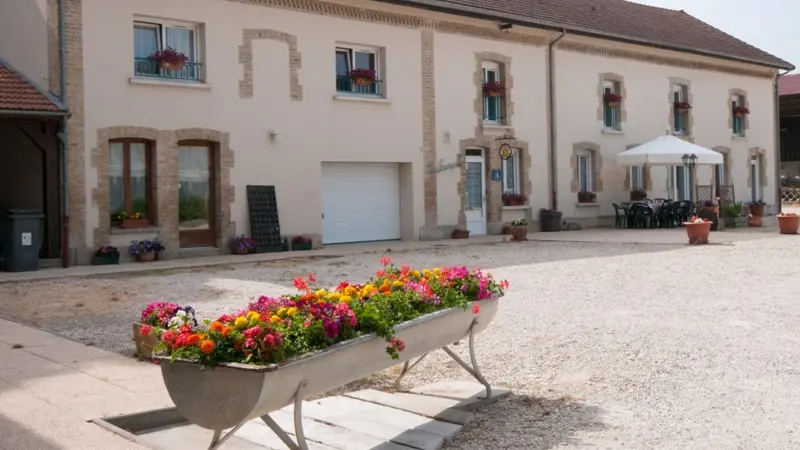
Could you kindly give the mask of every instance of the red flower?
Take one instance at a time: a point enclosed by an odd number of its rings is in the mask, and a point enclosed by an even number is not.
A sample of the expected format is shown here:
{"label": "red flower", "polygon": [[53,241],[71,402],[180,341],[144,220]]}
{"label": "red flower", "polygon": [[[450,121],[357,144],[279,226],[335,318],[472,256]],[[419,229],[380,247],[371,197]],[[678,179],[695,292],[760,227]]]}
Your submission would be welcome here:
{"label": "red flower", "polygon": [[308,282],[313,283],[317,280],[315,278],[313,274],[314,273],[309,273],[308,278]]}
{"label": "red flower", "polygon": [[380,264],[384,266],[388,266],[392,264],[392,258],[388,256],[382,256],[380,260]]}
{"label": "red flower", "polygon": [[473,305],[473,312],[474,314],[478,314],[480,311],[480,307],[478,303],[476,301]]}
{"label": "red flower", "polygon": [[144,324],[146,325],[142,325],[140,329],[140,334],[143,336],[148,336],[152,330],[152,326],[148,325]]}
{"label": "red flower", "polygon": [[308,285],[303,277],[298,277],[294,279],[294,286],[299,290],[306,290],[308,289]]}

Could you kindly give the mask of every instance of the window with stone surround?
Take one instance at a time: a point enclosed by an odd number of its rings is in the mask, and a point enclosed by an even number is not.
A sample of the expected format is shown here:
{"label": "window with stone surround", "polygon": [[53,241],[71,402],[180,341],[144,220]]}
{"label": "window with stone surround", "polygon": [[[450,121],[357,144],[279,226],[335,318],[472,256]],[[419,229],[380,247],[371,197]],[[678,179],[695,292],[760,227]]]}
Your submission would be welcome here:
{"label": "window with stone surround", "polygon": [[744,137],[745,133],[746,113],[740,112],[742,107],[746,109],[746,99],[744,94],[734,94],[731,99],[731,112],[732,130],[734,136]]}
{"label": "window with stone surround", "polygon": [[579,192],[594,192],[593,175],[593,155],[591,151],[582,151],[577,154],[577,175]]}
{"label": "window with stone surround", "polygon": [[605,128],[616,130],[621,130],[621,97],[619,101],[613,101],[614,96],[621,96],[621,87],[619,82],[611,80],[605,80],[603,83],[603,119]]}
{"label": "window with stone surround", "polygon": [[384,97],[381,63],[383,50],[377,47],[361,46],[338,44],[335,51],[336,77],[336,88],[337,94]]}
{"label": "window with stone surround", "polygon": [[689,117],[691,106],[689,103],[689,95],[688,86],[681,84],[673,84],[672,91],[673,129],[673,134],[678,135],[690,135],[689,124]]}
{"label": "window with stone surround", "polygon": [[134,76],[139,77],[151,77],[188,82],[199,82],[204,80],[204,67],[201,60],[202,52],[201,40],[202,28],[200,24],[167,20],[146,19],[142,18],[133,21],[134,49]]}
{"label": "window with stone surround", "polygon": [[503,193],[522,194],[521,171],[521,155],[519,149],[513,149],[511,156],[507,160],[502,160]]}
{"label": "window with stone surround", "polygon": [[130,139],[117,139],[109,142],[109,165],[108,169],[109,183],[109,209],[112,219],[112,224],[119,224],[123,212],[128,216],[139,214],[151,224],[155,221],[155,208],[153,192],[153,178],[152,170],[153,164],[152,143],[146,140]]}
{"label": "window with stone surround", "polygon": [[502,125],[504,114],[505,88],[501,68],[501,64],[491,61],[482,61],[483,83],[483,118],[485,123]]}
{"label": "window with stone surround", "polygon": [[643,166],[633,166],[629,168],[630,172],[629,178],[630,182],[630,190],[644,190],[644,173]]}

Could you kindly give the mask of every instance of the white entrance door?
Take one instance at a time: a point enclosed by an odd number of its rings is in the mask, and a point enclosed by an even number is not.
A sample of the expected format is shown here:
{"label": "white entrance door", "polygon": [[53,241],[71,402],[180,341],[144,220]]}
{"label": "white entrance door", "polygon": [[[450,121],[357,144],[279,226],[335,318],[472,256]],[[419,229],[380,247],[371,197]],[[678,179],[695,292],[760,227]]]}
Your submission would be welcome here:
{"label": "white entrance door", "polygon": [[[484,158],[481,151],[481,156],[475,155],[467,155],[466,160],[466,180],[465,187],[466,191],[465,214],[467,222],[467,228],[471,235],[482,235],[486,234],[486,213],[485,190],[485,177]],[[471,152],[478,152],[475,149]]]}
{"label": "white entrance door", "polygon": [[395,163],[322,163],[322,198],[323,244],[393,240],[401,239],[400,210],[400,188],[399,165]]}
{"label": "white entrance door", "polygon": [[670,182],[673,190],[671,194],[674,200],[690,200],[690,186],[689,168],[682,166],[676,166],[670,170]]}

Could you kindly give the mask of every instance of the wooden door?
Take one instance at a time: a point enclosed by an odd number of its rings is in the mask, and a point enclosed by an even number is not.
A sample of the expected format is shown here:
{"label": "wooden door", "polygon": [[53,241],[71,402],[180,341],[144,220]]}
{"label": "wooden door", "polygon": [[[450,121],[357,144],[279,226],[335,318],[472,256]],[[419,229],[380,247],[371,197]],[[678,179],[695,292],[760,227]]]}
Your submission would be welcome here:
{"label": "wooden door", "polygon": [[216,207],[215,194],[216,166],[214,146],[206,142],[185,141],[178,144],[178,177],[179,203],[178,207],[179,223],[180,248],[212,247],[216,246]]}

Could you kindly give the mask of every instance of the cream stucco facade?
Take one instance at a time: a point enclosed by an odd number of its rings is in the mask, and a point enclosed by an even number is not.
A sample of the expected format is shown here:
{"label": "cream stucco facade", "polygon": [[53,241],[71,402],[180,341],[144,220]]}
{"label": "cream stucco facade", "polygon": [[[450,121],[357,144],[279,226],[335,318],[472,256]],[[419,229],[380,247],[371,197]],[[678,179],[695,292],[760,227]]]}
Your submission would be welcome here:
{"label": "cream stucco facade", "polygon": [[[401,239],[411,240],[449,237],[454,228],[470,228],[479,233],[499,233],[504,223],[522,216],[537,221],[538,209],[551,207],[551,177],[556,179],[557,205],[566,220],[594,227],[613,215],[612,202],[626,201],[630,187],[630,173],[615,163],[615,154],[672,130],[672,85],[685,86],[691,104],[686,140],[726,153],[726,183],[735,185],[736,200],[751,200],[751,184],[760,184],[758,195],[770,204],[775,204],[775,138],[773,80],[776,69],[653,48],[567,35],[554,47],[554,117],[548,114],[548,46],[560,33],[516,27],[503,32],[492,22],[367,1],[332,3],[308,0],[66,0],[67,100],[73,113],[68,123],[70,246],[82,263],[95,247],[158,234],[167,241],[170,257],[181,256],[178,220],[179,142],[211,142],[215,163],[213,206],[216,210],[214,245],[221,248],[230,236],[250,233],[246,185],[275,185],[282,234],[312,236],[316,245],[325,240],[323,166],[327,163],[397,163]],[[141,139],[152,143],[152,198],[159,218],[152,228],[136,232],[111,229],[109,215],[109,139]],[[135,21],[192,28],[199,77],[192,81],[136,76],[134,28]],[[41,0],[29,27],[0,27],[0,42],[8,41],[10,34],[37,33],[33,46],[27,53],[0,47],[0,55],[34,76],[49,76],[51,90],[57,90],[57,0]],[[367,96],[337,90],[337,48],[373,52],[381,84]],[[496,120],[484,121],[484,70],[494,71],[505,87]],[[592,154],[592,189],[597,195],[596,205],[578,205],[578,154]],[[602,98],[605,80],[622,90],[618,129],[605,128]],[[466,212],[468,171],[481,158],[483,213]],[[643,174],[649,196],[669,198],[667,169],[651,168]],[[734,136],[729,107],[734,95],[741,95],[752,113],[744,120],[744,136]],[[527,206],[503,206],[500,196],[508,185],[527,197]],[[504,142],[514,147],[517,168],[511,169],[499,157],[498,146]],[[550,174],[550,120],[555,124],[557,174]],[[712,168],[697,169],[697,185],[714,185]],[[752,155],[758,156],[762,174],[752,181],[749,166]],[[507,183],[505,170],[515,170],[517,179]]]}

